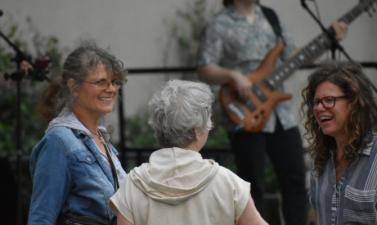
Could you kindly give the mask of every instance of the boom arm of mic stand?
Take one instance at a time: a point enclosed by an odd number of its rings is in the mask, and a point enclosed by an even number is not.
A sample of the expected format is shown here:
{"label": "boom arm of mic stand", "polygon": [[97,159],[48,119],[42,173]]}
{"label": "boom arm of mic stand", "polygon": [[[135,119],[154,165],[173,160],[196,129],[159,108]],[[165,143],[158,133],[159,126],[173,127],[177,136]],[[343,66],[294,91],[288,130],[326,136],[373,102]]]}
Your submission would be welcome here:
{"label": "boom arm of mic stand", "polygon": [[[35,64],[31,61],[30,57],[28,56],[17,47],[14,43],[9,40],[9,38],[0,31],[0,37],[15,51],[16,55],[15,60],[17,64],[18,70],[20,67],[20,65],[22,61],[25,61],[30,64],[33,68],[33,69],[37,69],[36,68]],[[50,79],[44,74],[39,74],[43,77],[42,78],[48,81],[50,81]],[[16,79],[22,79],[20,78],[22,77],[18,78]]]}
{"label": "boom arm of mic stand", "polygon": [[23,60],[27,61],[29,63],[33,66],[34,66],[29,57],[25,54],[13,43],[0,31],[0,35],[7,44],[12,47],[12,48],[16,53],[19,58],[18,60],[22,61]]}

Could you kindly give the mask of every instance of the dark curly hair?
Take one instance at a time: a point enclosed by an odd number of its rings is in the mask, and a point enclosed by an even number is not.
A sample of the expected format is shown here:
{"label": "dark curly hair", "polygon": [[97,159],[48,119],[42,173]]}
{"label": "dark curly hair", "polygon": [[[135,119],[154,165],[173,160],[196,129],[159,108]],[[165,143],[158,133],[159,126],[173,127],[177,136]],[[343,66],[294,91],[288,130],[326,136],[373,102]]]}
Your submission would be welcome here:
{"label": "dark curly hair", "polygon": [[346,131],[348,135],[348,142],[345,148],[345,158],[349,163],[353,161],[358,157],[358,153],[370,142],[373,137],[373,132],[377,131],[377,108],[375,96],[373,94],[373,90],[376,91],[376,87],[372,83],[364,74],[360,65],[355,63],[346,62],[328,62],[308,77],[308,85],[302,91],[303,102],[300,110],[305,118],[305,126],[306,130],[305,137],[309,143],[309,147],[308,151],[314,160],[314,167],[317,175],[322,175],[326,161],[330,158],[330,151],[337,148],[334,138],[323,134],[315,118],[313,111],[313,103],[316,90],[318,85],[326,81],[333,83],[341,89],[349,102],[350,106],[350,112],[346,122]]}

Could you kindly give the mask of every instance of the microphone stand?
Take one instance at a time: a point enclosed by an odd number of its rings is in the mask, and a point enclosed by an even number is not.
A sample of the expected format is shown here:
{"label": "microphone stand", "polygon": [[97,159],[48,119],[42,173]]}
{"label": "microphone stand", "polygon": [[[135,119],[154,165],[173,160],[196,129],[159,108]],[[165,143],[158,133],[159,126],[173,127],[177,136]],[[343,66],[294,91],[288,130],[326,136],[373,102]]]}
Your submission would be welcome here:
{"label": "microphone stand", "polygon": [[[17,65],[17,71],[9,75],[5,74],[4,76],[6,80],[9,78],[16,81],[17,93],[16,100],[16,127],[15,132],[16,140],[16,168],[17,200],[17,215],[16,224],[19,225],[23,224],[22,218],[23,214],[21,194],[22,160],[23,151],[22,144],[22,130],[21,107],[21,82],[25,74],[21,67],[21,62],[25,61],[30,64],[33,68],[36,68],[30,57],[24,53],[0,31],[0,37],[15,51],[16,55],[13,60]],[[45,74],[40,74],[41,78],[45,79],[49,81],[49,78],[44,75]]]}
{"label": "microphone stand", "polygon": [[330,46],[331,51],[332,59],[335,59],[335,52],[337,48],[350,62],[354,62],[343,47],[338,41],[335,36],[335,31],[331,26],[329,29],[325,28],[321,21],[315,15],[309,8],[306,2],[306,0],[301,0],[301,4],[302,6],[309,14],[315,21],[326,35],[329,39],[331,44],[331,48]]}
{"label": "microphone stand", "polygon": [[[335,51],[336,49],[340,50],[349,61],[350,62],[355,63],[355,62],[348,54],[345,50],[336,39],[335,36],[335,32],[333,28],[326,29],[321,22],[314,14],[309,8],[306,2],[306,0],[301,0],[301,4],[304,9],[306,9],[310,16],[315,20],[322,30],[327,36],[329,39],[331,43],[332,60],[333,59],[335,59]],[[377,93],[377,88],[376,86],[372,84],[371,86],[375,93]]]}

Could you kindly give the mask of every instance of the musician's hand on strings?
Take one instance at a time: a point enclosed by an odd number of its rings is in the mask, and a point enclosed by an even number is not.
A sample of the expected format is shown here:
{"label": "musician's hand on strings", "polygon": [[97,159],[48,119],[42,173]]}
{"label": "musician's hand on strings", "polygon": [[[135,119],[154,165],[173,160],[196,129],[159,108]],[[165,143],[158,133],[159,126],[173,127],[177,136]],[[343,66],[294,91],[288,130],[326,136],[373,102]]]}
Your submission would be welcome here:
{"label": "musician's hand on strings", "polygon": [[252,82],[245,76],[239,72],[237,71],[232,71],[232,75],[233,81],[240,96],[244,98],[246,98],[247,97],[252,85]]}
{"label": "musician's hand on strings", "polygon": [[348,25],[345,23],[341,21],[337,21],[332,24],[332,26],[335,32],[335,36],[338,41],[340,41],[344,39],[347,33],[348,29]]}

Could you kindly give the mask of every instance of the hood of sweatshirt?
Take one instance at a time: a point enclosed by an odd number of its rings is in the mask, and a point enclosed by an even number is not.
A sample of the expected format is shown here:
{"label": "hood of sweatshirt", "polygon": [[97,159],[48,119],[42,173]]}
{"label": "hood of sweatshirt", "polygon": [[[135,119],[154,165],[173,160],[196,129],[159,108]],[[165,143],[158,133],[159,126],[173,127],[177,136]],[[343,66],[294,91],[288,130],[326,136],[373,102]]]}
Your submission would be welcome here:
{"label": "hood of sweatshirt", "polygon": [[[55,127],[65,127],[73,129],[78,130],[91,137],[93,137],[93,135],[80,121],[75,115],[75,114],[66,108],[59,113],[59,115],[50,121],[47,130],[46,128],[46,133],[51,129]],[[102,126],[97,127],[102,131],[105,136],[103,137],[108,141],[109,139],[109,135],[107,132],[106,127]]]}
{"label": "hood of sweatshirt", "polygon": [[174,147],[175,148],[167,148],[156,151],[152,153],[149,159],[149,163],[145,163],[131,171],[129,175],[132,182],[144,193],[152,199],[173,205],[177,205],[204,190],[217,173],[219,166],[215,161],[203,159],[201,155],[197,152]]}

